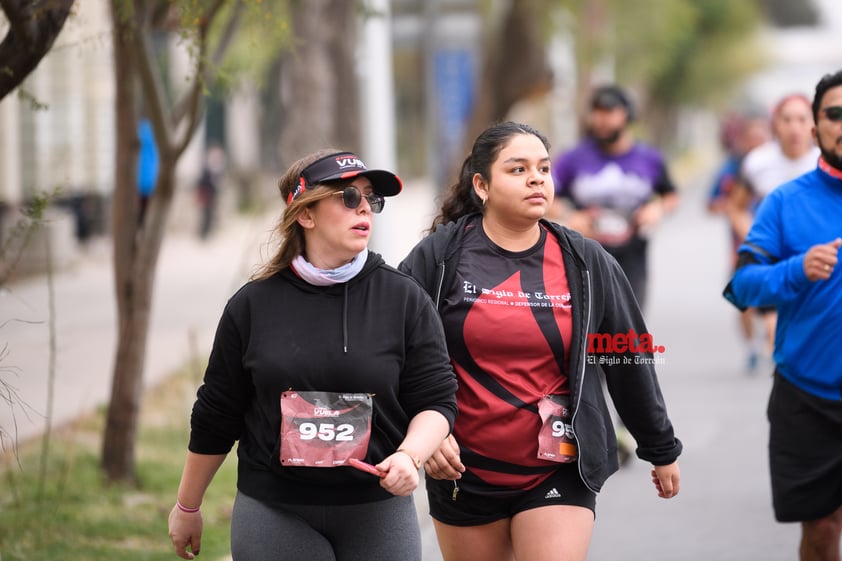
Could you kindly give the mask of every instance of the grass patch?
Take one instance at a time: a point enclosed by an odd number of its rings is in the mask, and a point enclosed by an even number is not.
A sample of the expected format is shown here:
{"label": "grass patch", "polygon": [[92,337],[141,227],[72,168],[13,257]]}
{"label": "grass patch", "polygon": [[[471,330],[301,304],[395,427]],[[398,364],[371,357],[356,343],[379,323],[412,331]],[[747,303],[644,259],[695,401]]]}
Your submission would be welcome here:
{"label": "grass patch", "polygon": [[[104,425],[103,410],[54,431],[47,461],[46,477],[41,482],[41,443],[39,439],[21,444],[18,459],[6,453],[0,466],[0,560],[5,561],[102,561],[118,558],[145,561],[171,560],[176,558],[168,536],[167,518],[174,503],[189,438],[189,414],[198,384],[196,365],[192,364],[170,376],[162,384],[147,391],[144,398],[136,449],[137,486],[107,484],[99,468],[101,442]],[[217,474],[205,497],[202,507],[204,523],[201,557],[211,561],[228,555],[230,515],[236,490],[236,459],[233,451]]]}

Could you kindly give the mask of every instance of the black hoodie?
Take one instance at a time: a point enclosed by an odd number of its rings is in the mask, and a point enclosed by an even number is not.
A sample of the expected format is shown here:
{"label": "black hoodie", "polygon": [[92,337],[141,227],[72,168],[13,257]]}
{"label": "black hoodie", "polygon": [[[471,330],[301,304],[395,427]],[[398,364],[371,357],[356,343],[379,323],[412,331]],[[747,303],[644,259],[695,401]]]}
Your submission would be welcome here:
{"label": "black hoodie", "polygon": [[429,297],[413,279],[387,265],[379,255],[370,252],[363,270],[349,282],[323,287],[308,284],[288,268],[269,278],[247,283],[228,301],[218,327],[205,376],[193,409],[189,450],[201,454],[226,454],[238,439],[238,490],[266,503],[351,504],[385,499],[392,496],[380,487],[377,478],[349,467],[285,467],[280,464],[280,394],[287,390],[373,394],[372,430],[366,460],[375,464],[394,452],[404,438],[410,419],[423,410],[439,411],[452,425],[456,414],[455,394],[456,382],[447,354],[441,322]]}
{"label": "black hoodie", "polygon": [[[588,334],[625,334],[632,330],[638,334],[648,333],[630,286],[620,266],[599,244],[555,223],[541,220],[541,224],[557,237],[561,246],[571,296],[573,328],[569,365],[561,370],[569,372],[573,418],[572,422],[579,449],[578,467],[581,478],[594,492],[598,492],[608,477],[618,469],[617,446],[613,423],[604,399],[598,369],[603,369],[612,400],[622,420],[638,443],[637,456],[656,465],[667,465],[676,460],[682,450],[682,443],[675,437],[652,364],[628,354],[630,361],[598,366],[594,356],[587,354]],[[420,242],[400,265],[399,269],[415,277],[433,298],[437,308],[456,280],[456,271],[466,224],[479,215],[470,215],[437,228],[432,234]],[[638,355],[644,359],[652,359],[652,352]]]}

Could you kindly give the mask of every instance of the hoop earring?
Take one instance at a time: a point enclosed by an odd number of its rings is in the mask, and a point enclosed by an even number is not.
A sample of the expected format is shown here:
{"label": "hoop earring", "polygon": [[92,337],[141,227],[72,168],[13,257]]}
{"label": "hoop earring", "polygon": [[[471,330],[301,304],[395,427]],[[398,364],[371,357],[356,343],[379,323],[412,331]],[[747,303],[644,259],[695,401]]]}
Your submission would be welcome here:
{"label": "hoop earring", "polygon": [[482,203],[482,207],[484,208],[486,204],[487,200],[487,198],[483,198],[481,199]]}

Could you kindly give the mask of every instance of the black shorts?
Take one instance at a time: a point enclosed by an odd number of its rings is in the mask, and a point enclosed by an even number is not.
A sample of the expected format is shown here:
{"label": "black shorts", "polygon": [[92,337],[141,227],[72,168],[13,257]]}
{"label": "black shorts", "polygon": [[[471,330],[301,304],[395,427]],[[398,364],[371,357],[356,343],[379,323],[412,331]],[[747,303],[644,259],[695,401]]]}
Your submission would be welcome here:
{"label": "black shorts", "polygon": [[842,401],[827,400],[803,391],[776,371],[767,411],[770,424],[769,455],[773,502],[776,519],[780,522],[792,522],[813,520],[827,516],[842,506],[842,406]]}
{"label": "black shorts", "polygon": [[496,497],[470,493],[460,489],[453,500],[454,482],[446,480],[434,480],[427,477],[426,486],[431,516],[436,520],[446,524],[457,526],[477,526],[512,517],[516,514],[530,509],[552,505],[568,505],[585,507],[595,512],[596,495],[581,481],[576,464],[560,464],[558,469],[547,479],[533,489],[504,497]]}

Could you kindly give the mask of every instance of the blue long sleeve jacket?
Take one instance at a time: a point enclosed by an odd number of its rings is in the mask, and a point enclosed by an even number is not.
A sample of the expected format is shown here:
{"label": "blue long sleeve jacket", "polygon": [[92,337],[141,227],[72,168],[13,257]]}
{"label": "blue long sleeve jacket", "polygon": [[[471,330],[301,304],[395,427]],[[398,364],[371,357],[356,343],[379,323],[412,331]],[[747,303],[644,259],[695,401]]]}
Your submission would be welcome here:
{"label": "blue long sleeve jacket", "polygon": [[795,385],[816,396],[835,401],[842,399],[842,359],[838,353],[842,338],[842,266],[837,266],[829,279],[812,282],[808,279],[804,270],[804,260],[809,249],[816,245],[829,243],[842,236],[842,175],[822,162],[820,167],[781,186],[768,195],[761,204],[746,240],[739,249],[740,265],[723,295],[739,308],[775,305],[778,315],[775,338],[774,360],[780,373]]}

